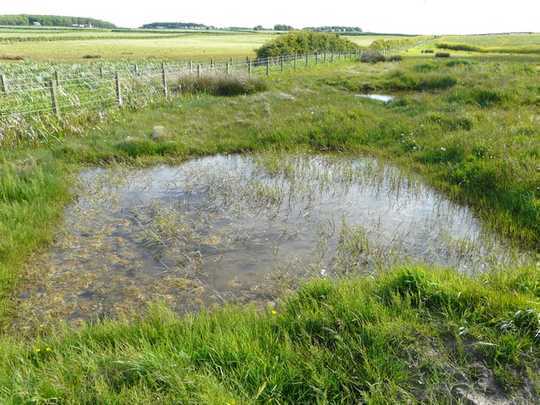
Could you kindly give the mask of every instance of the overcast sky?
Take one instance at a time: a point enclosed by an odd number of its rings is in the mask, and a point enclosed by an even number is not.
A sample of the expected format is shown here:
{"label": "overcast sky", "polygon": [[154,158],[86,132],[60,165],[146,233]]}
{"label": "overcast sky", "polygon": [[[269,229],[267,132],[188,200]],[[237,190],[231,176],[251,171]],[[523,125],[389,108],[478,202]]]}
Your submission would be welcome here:
{"label": "overcast sky", "polygon": [[480,33],[522,31],[540,31],[540,0],[329,0],[221,0],[196,0],[190,1],[156,0],[0,0],[0,14],[50,14],[92,17],[110,21],[120,26],[137,27],[145,23],[161,21],[171,21],[194,22],[220,26],[254,26],[260,24],[269,27],[279,23],[288,24],[297,27],[325,25],[340,25],[359,26],[366,31],[432,34],[449,33]]}

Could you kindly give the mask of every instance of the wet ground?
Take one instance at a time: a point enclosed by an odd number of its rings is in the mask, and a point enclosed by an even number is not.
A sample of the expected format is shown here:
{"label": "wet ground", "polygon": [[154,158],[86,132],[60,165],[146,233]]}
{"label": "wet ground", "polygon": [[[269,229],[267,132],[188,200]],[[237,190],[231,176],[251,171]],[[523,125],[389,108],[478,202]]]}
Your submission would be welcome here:
{"label": "wet ground", "polygon": [[73,323],[139,312],[150,302],[161,301],[181,313],[226,302],[271,305],[280,294],[295,287],[298,282],[313,276],[338,276],[371,272],[405,261],[454,267],[466,272],[476,272],[525,260],[526,256],[509,249],[493,235],[486,231],[468,209],[454,204],[419,181],[375,160],[315,156],[263,155],[254,157],[234,156],[217,156],[190,161],[177,167],[162,166],[148,169],[109,168],[88,170],[81,174],[79,197],[76,203],[66,209],[64,225],[50,251],[32,261],[25,286],[19,293],[16,327],[30,330],[36,326],[63,320]]}
{"label": "wet ground", "polygon": [[382,102],[384,103],[388,103],[394,100],[394,96],[387,95],[373,94],[358,94],[360,95],[356,95],[356,97],[369,99]]}

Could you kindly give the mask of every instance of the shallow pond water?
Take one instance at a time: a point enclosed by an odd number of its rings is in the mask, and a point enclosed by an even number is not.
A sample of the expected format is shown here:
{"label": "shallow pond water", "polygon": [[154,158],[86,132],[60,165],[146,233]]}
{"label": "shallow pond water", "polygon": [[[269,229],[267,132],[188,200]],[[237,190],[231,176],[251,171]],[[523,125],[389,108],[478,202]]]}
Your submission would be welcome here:
{"label": "shallow pond water", "polygon": [[336,276],[370,272],[402,262],[423,263],[454,267],[466,272],[475,272],[523,260],[521,253],[510,250],[493,235],[486,231],[468,209],[452,203],[414,177],[405,176],[396,168],[382,165],[375,160],[316,156],[263,155],[254,157],[236,156],[218,156],[193,160],[176,167],[162,166],[145,169],[112,168],[87,170],[81,174],[78,201],[66,209],[64,225],[50,251],[34,259],[27,281],[19,296],[19,328],[63,319],[73,323],[139,311],[152,301],[162,301],[179,312],[193,311],[201,307],[225,302],[271,304],[279,294],[294,287],[300,281],[313,276]]}
{"label": "shallow pond water", "polygon": [[377,101],[380,101],[384,103],[388,103],[394,100],[394,96],[387,95],[373,94],[360,94],[356,96],[360,98],[365,98]]}

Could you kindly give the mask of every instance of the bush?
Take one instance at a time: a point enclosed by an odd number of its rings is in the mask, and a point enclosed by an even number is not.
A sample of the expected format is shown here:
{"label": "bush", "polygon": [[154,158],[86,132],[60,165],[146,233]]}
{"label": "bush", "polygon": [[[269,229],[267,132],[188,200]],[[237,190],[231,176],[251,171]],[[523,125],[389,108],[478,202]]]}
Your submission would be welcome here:
{"label": "bush", "polygon": [[385,56],[380,53],[381,52],[373,51],[365,51],[367,52],[363,52],[359,60],[363,63],[372,63],[385,62],[386,60]]}
{"label": "bush", "polygon": [[414,70],[418,72],[424,73],[439,69],[438,68],[438,66],[434,64],[428,63],[424,63],[426,64],[418,64],[414,66]]}
{"label": "bush", "polygon": [[386,59],[390,62],[401,62],[403,59],[401,55],[393,55],[387,58],[389,59]]}
{"label": "bush", "polygon": [[467,66],[473,64],[469,61],[465,60],[453,60],[446,63],[446,66],[450,67],[463,66]]}
{"label": "bush", "polygon": [[468,104],[475,104],[482,108],[487,108],[491,107],[495,105],[501,104],[509,98],[508,95],[498,90],[482,89],[476,88],[460,91],[455,93],[450,96],[449,101],[454,102]]}
{"label": "bush", "polygon": [[189,93],[205,93],[217,96],[233,96],[251,94],[267,90],[267,83],[259,79],[251,79],[228,76],[204,76],[199,78],[191,76],[182,77],[178,82],[178,91]]}
{"label": "bush", "polygon": [[435,55],[436,58],[449,58],[451,56],[450,53],[444,52],[437,52]]}
{"label": "bush", "polygon": [[450,131],[454,131],[461,130],[470,131],[473,126],[472,122],[468,118],[462,117],[452,117],[434,113],[427,117],[427,122],[435,124],[446,130]]}
{"label": "bush", "polygon": [[296,31],[285,35],[281,35],[272,40],[264,45],[256,51],[258,59],[285,55],[304,54],[319,52],[345,52],[358,50],[359,48],[356,44],[333,33],[304,32]]}
{"label": "bush", "polygon": [[477,52],[481,52],[482,50],[481,48],[469,45],[463,44],[462,44],[440,43],[435,45],[437,46],[436,47],[440,49],[445,49],[459,51]]}
{"label": "bush", "polygon": [[433,54],[434,52],[434,50],[430,49],[424,49],[426,50],[422,50],[421,53],[426,54]]}

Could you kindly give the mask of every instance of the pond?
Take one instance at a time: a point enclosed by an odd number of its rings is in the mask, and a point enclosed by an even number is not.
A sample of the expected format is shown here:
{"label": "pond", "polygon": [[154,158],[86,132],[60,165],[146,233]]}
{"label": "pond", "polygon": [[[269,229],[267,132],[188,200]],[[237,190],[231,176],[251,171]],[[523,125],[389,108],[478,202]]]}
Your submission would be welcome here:
{"label": "pond", "polygon": [[142,311],[149,302],[162,301],[181,314],[226,302],[273,305],[279,295],[296,287],[299,282],[311,277],[336,277],[374,272],[404,262],[453,267],[470,274],[527,260],[526,255],[511,249],[482,226],[469,209],[451,202],[416,178],[373,159],[269,154],[254,156],[217,156],[192,160],[176,167],[167,166],[139,169],[120,167],[90,169],[80,175],[79,199],[65,210],[65,222],[50,250],[34,260],[18,299],[18,328],[64,320],[74,323]]}
{"label": "pond", "polygon": [[358,94],[360,95],[356,95],[356,97],[369,99],[382,102],[386,104],[394,100],[396,98],[393,96],[388,95],[372,94]]}

